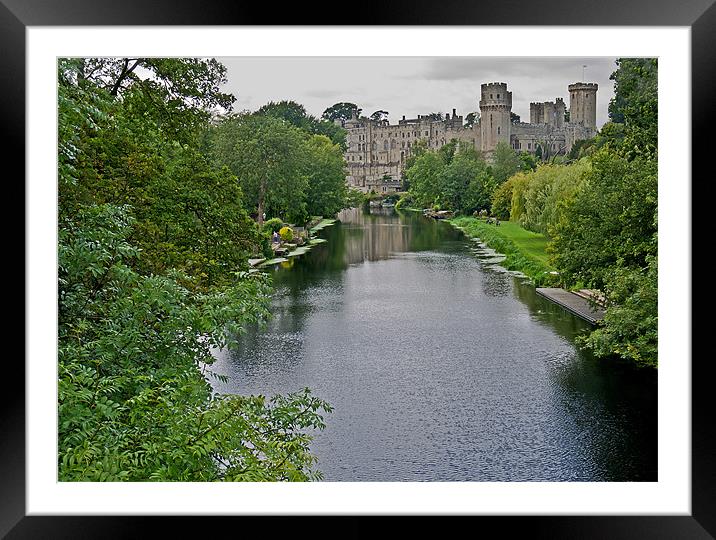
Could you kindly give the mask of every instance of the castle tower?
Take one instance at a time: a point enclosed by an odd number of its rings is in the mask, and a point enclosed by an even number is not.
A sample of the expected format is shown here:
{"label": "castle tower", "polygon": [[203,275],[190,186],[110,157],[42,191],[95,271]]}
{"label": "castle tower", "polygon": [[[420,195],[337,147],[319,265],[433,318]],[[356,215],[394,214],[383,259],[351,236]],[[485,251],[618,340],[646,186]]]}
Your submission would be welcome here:
{"label": "castle tower", "polygon": [[562,98],[557,97],[555,101],[555,127],[560,128],[564,125],[565,119],[566,106]]}
{"label": "castle tower", "polygon": [[570,97],[570,123],[580,124],[586,127],[596,128],[596,95],[598,87],[597,83],[586,83],[578,82],[568,86]]}
{"label": "castle tower", "polygon": [[479,104],[481,114],[480,121],[481,148],[482,152],[490,152],[494,150],[498,142],[503,141],[509,143],[510,139],[512,94],[508,92],[506,83],[487,83],[481,85],[481,98]]}

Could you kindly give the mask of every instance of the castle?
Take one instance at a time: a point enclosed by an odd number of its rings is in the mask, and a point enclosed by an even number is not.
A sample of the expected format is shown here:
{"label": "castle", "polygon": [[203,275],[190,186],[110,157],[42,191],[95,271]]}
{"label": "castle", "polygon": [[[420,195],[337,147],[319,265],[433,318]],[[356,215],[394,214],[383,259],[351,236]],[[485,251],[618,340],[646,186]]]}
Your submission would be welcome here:
{"label": "castle", "polygon": [[566,120],[566,107],[562,98],[556,98],[555,102],[530,103],[530,123],[512,121],[512,94],[503,82],[481,84],[480,119],[469,127],[464,125],[462,116],[458,116],[455,109],[443,119],[437,119],[430,115],[419,115],[414,119],[402,118],[397,125],[390,125],[387,120],[377,121],[353,117],[342,125],[348,131],[345,156],[348,172],[346,180],[349,186],[365,192],[374,191],[380,193],[393,192],[401,190],[403,169],[412,147],[421,140],[433,151],[454,139],[471,144],[489,158],[499,142],[505,141],[515,150],[551,156],[568,152],[576,141],[590,138],[596,135],[596,102],[597,84],[577,82],[568,86],[570,97],[569,121]]}

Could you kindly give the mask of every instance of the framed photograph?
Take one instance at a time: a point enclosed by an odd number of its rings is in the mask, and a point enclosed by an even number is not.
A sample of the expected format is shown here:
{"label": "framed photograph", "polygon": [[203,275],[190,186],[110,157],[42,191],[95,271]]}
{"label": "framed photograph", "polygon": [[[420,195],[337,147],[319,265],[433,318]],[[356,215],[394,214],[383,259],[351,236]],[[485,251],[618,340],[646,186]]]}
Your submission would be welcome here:
{"label": "framed photograph", "polygon": [[[382,6],[380,15],[358,12],[346,26],[325,20],[306,6],[299,21],[286,14],[268,14],[265,8],[217,2],[210,8],[187,2],[127,3],[72,1],[51,5],[35,1],[1,0],[3,114],[8,130],[6,156],[24,156],[26,365],[17,394],[4,393],[0,534],[9,538],[74,538],[78,534],[123,537],[139,534],[145,516],[159,516],[167,530],[188,528],[177,516],[442,516],[469,516],[549,538],[712,538],[716,535],[713,425],[707,389],[709,361],[692,355],[691,268],[692,169],[707,157],[713,106],[715,8],[711,0],[673,2],[533,3],[484,7],[453,2]],[[263,337],[249,336],[241,345],[245,353],[260,360],[269,345],[278,361],[246,365],[230,353],[216,353],[214,391],[227,394],[286,393],[308,385],[334,406],[334,433],[315,436],[323,475],[314,478],[297,464],[293,478],[322,482],[219,482],[156,476],[149,481],[118,482],[116,477],[58,477],[58,138],[72,136],[58,131],[58,64],[72,58],[159,58],[140,67],[160,78],[173,68],[161,59],[214,58],[226,72],[221,92],[237,94],[236,113],[299,103],[315,139],[298,154],[334,144],[332,126],[347,134],[341,145],[348,185],[371,211],[343,214],[336,230],[313,209],[293,210],[291,196],[265,194],[265,185],[257,183],[258,206],[245,212],[262,227],[279,207],[289,214],[266,242],[276,258],[253,255],[251,266],[296,266],[295,281],[273,277],[282,294],[280,316]],[[445,163],[473,149],[493,179],[500,148],[524,160],[506,178],[539,159],[556,167],[576,162],[616,110],[609,107],[618,59],[656,59],[658,83],[658,202],[659,207],[658,366],[646,375],[605,374],[597,360],[586,369],[569,369],[574,339],[587,324],[563,313],[581,308],[560,303],[547,270],[539,269],[538,289],[515,285],[522,274],[486,273],[474,291],[468,282],[475,269],[460,270],[467,253],[482,264],[499,264],[503,259],[487,246],[438,221],[461,213],[504,230],[509,219],[482,216],[479,189],[470,183],[470,205],[463,194],[430,198],[429,225],[392,217],[412,154],[444,155],[452,140],[455,148]],[[479,376],[444,347],[474,330],[504,336],[496,342],[474,339],[485,347]],[[528,334],[553,364],[529,362],[530,353],[511,346]],[[469,314],[474,301],[488,304],[512,326],[493,327],[494,321]],[[196,257],[197,279],[213,279],[209,251]],[[255,422],[277,422],[305,398],[285,404]],[[468,404],[477,401],[492,415],[483,422],[472,417]],[[404,305],[405,319],[380,315],[388,304]],[[303,252],[323,253],[326,238],[341,249],[318,260]],[[235,145],[246,125],[239,125],[221,136]],[[138,67],[119,64],[120,77],[111,94],[122,93],[121,75]],[[502,369],[508,359],[531,377]],[[214,126],[231,117],[218,110],[219,97]],[[404,266],[388,271],[381,264],[397,260]],[[151,159],[127,167],[152,169]],[[203,71],[183,76],[200,84]],[[526,432],[541,444],[521,444]],[[443,288],[435,276],[450,269]],[[411,361],[415,354],[432,359],[428,364]],[[360,355],[344,344],[361,341]],[[279,144],[286,149],[292,135],[288,130]],[[344,361],[321,365],[332,354]],[[294,458],[279,453],[279,466]],[[420,186],[420,172],[409,179]],[[234,471],[230,461],[218,469]]]}

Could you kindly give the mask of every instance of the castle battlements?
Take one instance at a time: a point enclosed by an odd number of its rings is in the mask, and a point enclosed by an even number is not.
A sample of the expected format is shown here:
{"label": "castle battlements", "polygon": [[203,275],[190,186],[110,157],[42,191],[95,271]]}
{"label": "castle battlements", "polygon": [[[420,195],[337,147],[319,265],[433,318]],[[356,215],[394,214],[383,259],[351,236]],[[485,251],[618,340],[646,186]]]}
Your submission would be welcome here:
{"label": "castle battlements", "polygon": [[409,119],[404,116],[395,124],[363,118],[347,120],[343,125],[348,132],[345,158],[348,171],[347,181],[349,185],[365,192],[372,190],[380,193],[400,190],[403,169],[416,144],[434,150],[454,140],[470,144],[490,157],[498,143],[505,142],[517,151],[553,155],[568,152],[576,141],[593,137],[596,133],[596,100],[597,84],[580,82],[569,85],[570,101],[570,122],[566,121],[567,108],[563,98],[557,96],[553,102],[530,102],[530,122],[512,122],[512,93],[505,82],[482,83],[479,102],[480,120],[468,128],[464,125],[462,116],[453,108],[452,113],[438,119],[433,115],[420,115]]}

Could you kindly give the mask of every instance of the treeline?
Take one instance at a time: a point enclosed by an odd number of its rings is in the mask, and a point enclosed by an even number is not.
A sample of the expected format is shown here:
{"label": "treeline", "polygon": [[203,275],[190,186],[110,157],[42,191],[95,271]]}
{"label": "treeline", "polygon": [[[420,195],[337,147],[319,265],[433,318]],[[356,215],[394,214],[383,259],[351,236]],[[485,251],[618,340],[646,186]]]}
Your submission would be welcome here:
{"label": "treeline", "polygon": [[408,204],[414,206],[427,207],[437,210],[450,210],[463,215],[469,215],[484,209],[490,209],[493,193],[508,178],[520,170],[533,170],[537,165],[536,158],[526,153],[517,153],[507,144],[502,142],[497,145],[492,164],[488,163],[482,153],[476,150],[472,144],[453,140],[438,149],[430,151],[422,140],[415,144],[406,164],[404,179],[410,196],[402,205]]}
{"label": "treeline", "polygon": [[331,408],[307,390],[276,398],[213,395],[205,376],[211,376],[212,349],[231,345],[246,325],[267,319],[271,284],[260,274],[246,274],[248,256],[262,252],[266,234],[252,216],[268,215],[298,222],[313,213],[327,215],[341,208],[344,186],[339,131],[318,123],[315,132],[264,111],[216,118],[214,110],[230,111],[235,98],[220,91],[226,68],[214,59],[61,59],[58,64],[58,372],[58,464],[60,480],[116,481],[305,480],[319,477],[309,447],[308,428],[323,428],[322,414]]}
{"label": "treeline", "polygon": [[466,215],[484,208],[499,218],[516,222],[526,229],[544,234],[549,238],[550,263],[558,270],[561,284],[568,288],[591,288],[600,290],[606,296],[607,308],[603,324],[581,342],[600,356],[617,355],[644,365],[657,366],[657,142],[657,63],[655,59],[624,59],[617,60],[617,68],[611,77],[615,84],[615,97],[609,105],[609,121],[594,139],[577,142],[567,156],[557,156],[535,167],[507,146],[499,147],[489,167],[472,148],[461,149],[459,142],[438,151],[419,151],[406,173],[413,201],[420,206],[434,205]]}

